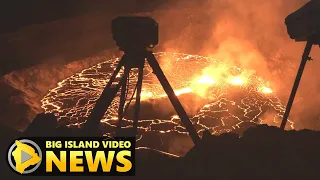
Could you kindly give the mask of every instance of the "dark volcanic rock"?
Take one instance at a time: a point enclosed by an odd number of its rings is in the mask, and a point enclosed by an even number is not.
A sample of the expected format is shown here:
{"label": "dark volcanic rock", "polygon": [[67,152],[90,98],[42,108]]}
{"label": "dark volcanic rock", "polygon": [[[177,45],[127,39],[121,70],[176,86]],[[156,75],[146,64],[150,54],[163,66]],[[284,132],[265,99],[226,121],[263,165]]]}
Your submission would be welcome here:
{"label": "dark volcanic rock", "polygon": [[263,179],[309,179],[318,177],[316,165],[320,159],[319,151],[320,145],[320,132],[308,130],[296,131],[283,131],[276,127],[271,127],[264,125],[253,127],[244,132],[243,136],[239,137],[235,134],[225,134],[218,136],[205,136],[200,144],[189,151],[189,152],[182,160],[183,162],[181,168],[185,170],[184,176],[189,177],[197,177],[201,176],[222,179],[259,179],[263,176]]}
{"label": "dark volcanic rock", "polygon": [[[202,178],[219,179],[283,179],[316,179],[319,177],[318,172],[318,164],[320,160],[320,132],[308,130],[294,131],[284,131],[276,127],[270,127],[265,124],[246,130],[241,137],[236,134],[230,133],[226,133],[219,136],[212,135],[207,131],[203,132],[203,137],[200,143],[195,146],[183,157],[179,157],[156,150],[145,148],[138,148],[136,152],[136,177],[132,179],[198,179]],[[49,129],[53,130],[51,126],[44,125],[42,120],[51,118],[51,122],[54,123],[54,119],[52,115],[39,115],[27,132],[30,136],[34,132],[38,135],[46,136]],[[16,137],[23,135],[3,127],[1,131],[2,142],[10,142]],[[57,135],[59,132],[63,134],[62,129],[56,129]],[[13,172],[6,174],[11,177]],[[2,146],[3,152],[6,146]],[[125,179],[124,178],[111,178],[114,179]]]}

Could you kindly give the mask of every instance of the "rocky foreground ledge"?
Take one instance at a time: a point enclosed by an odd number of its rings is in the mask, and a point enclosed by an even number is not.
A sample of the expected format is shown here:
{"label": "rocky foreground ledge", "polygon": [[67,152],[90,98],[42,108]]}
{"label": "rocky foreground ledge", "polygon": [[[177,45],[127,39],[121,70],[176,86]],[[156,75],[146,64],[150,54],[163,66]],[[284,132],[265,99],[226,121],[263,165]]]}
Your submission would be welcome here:
{"label": "rocky foreground ledge", "polygon": [[197,179],[201,178],[220,179],[268,179],[272,180],[281,179],[319,179],[320,149],[320,132],[311,130],[291,131],[283,131],[276,127],[272,127],[265,125],[261,125],[245,131],[242,137],[236,134],[228,133],[217,136],[205,133],[200,144],[192,148],[185,156],[180,158],[166,157],[161,157],[155,153],[151,155],[153,158],[148,157],[147,167],[140,164],[141,160],[138,159],[138,167],[137,175],[146,176],[166,176],[166,179],[177,178],[182,179]]}
{"label": "rocky foreground ledge", "polygon": [[[274,180],[281,179],[320,179],[320,132],[311,130],[289,131],[284,131],[277,128],[264,125],[260,125],[245,131],[241,137],[237,134],[229,133],[223,134],[219,136],[212,135],[205,131],[201,143],[194,147],[183,157],[179,157],[146,148],[139,148],[136,152],[136,160],[137,164],[136,171],[136,177],[67,177],[65,178],[88,179],[204,179],[202,178],[222,180],[247,179],[257,179],[255,180],[266,179]],[[29,135],[47,132],[54,133],[53,125],[48,122],[42,123],[38,115],[38,120],[34,121],[25,133],[14,132],[2,127],[1,130],[2,154],[6,154],[5,145],[12,141],[14,137],[20,136],[24,134]],[[12,176],[13,180],[22,178],[11,172],[5,164],[3,170],[8,172],[3,174],[8,177]],[[38,179],[53,179],[58,177],[39,178]],[[65,135],[70,132],[65,130]],[[52,116],[51,121],[53,123],[54,118]],[[59,133],[64,133],[60,129]],[[64,179],[64,177],[59,177],[59,179]],[[36,176],[31,179],[37,179]]]}

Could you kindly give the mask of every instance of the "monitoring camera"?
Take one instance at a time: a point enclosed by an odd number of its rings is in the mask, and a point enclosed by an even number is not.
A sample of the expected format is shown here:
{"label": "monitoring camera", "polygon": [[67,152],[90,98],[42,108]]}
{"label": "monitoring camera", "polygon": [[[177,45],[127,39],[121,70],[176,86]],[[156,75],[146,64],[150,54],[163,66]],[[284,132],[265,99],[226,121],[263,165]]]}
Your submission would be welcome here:
{"label": "monitoring camera", "polygon": [[123,50],[129,48],[152,48],[156,45],[158,44],[158,24],[156,21],[149,17],[133,16],[121,16],[112,20],[112,32],[113,38],[116,42],[117,46],[118,46]]}
{"label": "monitoring camera", "polygon": [[310,41],[314,44],[320,44],[320,23],[319,19],[320,15],[320,1],[318,0],[312,0],[306,4],[302,7],[288,16],[287,16],[285,20],[285,24],[287,25],[287,30],[289,35],[291,39],[293,39],[297,41]]}

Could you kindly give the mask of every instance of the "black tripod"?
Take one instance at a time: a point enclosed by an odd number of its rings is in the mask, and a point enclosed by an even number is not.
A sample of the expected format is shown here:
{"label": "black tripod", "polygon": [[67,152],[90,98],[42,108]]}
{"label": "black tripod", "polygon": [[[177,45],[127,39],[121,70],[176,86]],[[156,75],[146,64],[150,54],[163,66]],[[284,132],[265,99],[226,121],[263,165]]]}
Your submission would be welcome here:
{"label": "black tripod", "polygon": [[[129,74],[132,68],[138,68],[138,78],[135,89],[136,95],[132,132],[134,136],[137,134],[137,129],[139,117],[140,109],[140,101],[142,85],[143,76],[143,72],[145,61],[147,61],[158,79],[172,104],[185,127],[192,139],[195,145],[200,141],[200,139],[188,116],[169,83],[152,52],[147,50],[143,48],[139,49],[133,49],[127,50],[120,60],[115,70],[92,111],[88,118],[87,122],[84,127],[92,127],[97,126],[120,89],[121,88],[120,100],[119,104],[118,115],[118,121],[116,135],[120,137],[119,133],[121,132],[122,122],[124,115],[125,104],[127,95],[127,83],[129,80]],[[118,74],[122,67],[124,68],[124,72],[122,78],[121,76],[120,82],[113,87],[112,86]]]}
{"label": "black tripod", "polygon": [[310,39],[307,43],[303,53],[301,62],[298,70],[294,84],[288,101],[284,115],[280,126],[281,129],[285,129],[286,124],[290,113],[296,93],[298,89],[299,84],[304,70],[306,64],[308,60],[312,60],[309,56],[313,43]]}

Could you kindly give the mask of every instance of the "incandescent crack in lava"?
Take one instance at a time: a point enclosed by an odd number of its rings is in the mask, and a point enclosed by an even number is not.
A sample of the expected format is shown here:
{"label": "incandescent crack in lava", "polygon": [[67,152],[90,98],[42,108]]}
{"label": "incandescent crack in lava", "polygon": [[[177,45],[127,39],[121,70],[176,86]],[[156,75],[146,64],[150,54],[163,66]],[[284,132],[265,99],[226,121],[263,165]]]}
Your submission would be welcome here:
{"label": "incandescent crack in lava", "polygon": [[[285,110],[285,108],[273,92],[262,79],[253,74],[239,68],[231,66],[213,58],[179,53],[160,52],[154,54],[160,63],[162,68],[179,99],[185,108],[196,129],[200,135],[206,129],[215,134],[234,131],[243,131],[249,127],[259,124],[279,125]],[[84,70],[58,83],[58,87],[51,90],[42,100],[42,107],[47,112],[55,113],[58,118],[59,122],[68,126],[78,126],[85,122],[93,107],[117,65],[119,58],[115,58],[106,61]],[[149,137],[154,138],[154,133],[160,138],[159,142],[163,143],[164,138],[168,145],[176,135],[181,136],[186,136],[187,132],[174,112],[172,107],[167,99],[161,86],[152,72],[151,68],[146,64],[144,71],[144,78],[143,82],[141,116],[148,112],[149,114],[139,122],[138,133],[139,131],[138,145],[143,146],[152,146],[142,139]],[[120,92],[119,92],[101,121],[107,135],[114,135],[117,119],[117,112]],[[130,74],[128,97],[132,95],[137,77],[137,72],[133,70]],[[129,114],[125,119],[124,128],[132,127]],[[154,148],[167,151],[168,147],[154,147]],[[289,121],[288,128],[293,128],[293,122]],[[149,115],[154,114],[154,119]],[[117,78],[121,76],[122,70]],[[160,115],[167,114],[165,117]],[[130,107],[128,111],[130,115]]]}

